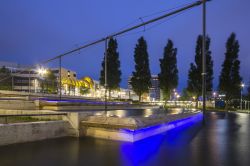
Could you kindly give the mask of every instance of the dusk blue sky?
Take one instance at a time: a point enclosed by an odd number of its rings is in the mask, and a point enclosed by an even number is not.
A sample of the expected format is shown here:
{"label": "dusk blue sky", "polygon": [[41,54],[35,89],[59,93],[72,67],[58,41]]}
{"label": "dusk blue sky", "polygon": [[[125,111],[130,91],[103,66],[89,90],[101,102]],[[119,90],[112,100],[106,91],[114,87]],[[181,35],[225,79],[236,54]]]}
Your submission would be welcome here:
{"label": "dusk blue sky", "polygon": [[[144,21],[163,14],[150,15],[162,11],[166,11],[175,7],[195,1],[196,0],[91,0],[0,0],[0,61],[8,61],[17,62],[21,64],[35,64],[81,45],[117,31],[129,24],[129,26],[141,23],[140,16]],[[143,32],[143,28],[133,31],[141,33],[135,33],[117,38],[121,64],[122,76],[122,81],[121,86],[126,87],[128,77],[134,69],[133,53],[136,42],[140,36],[144,36],[148,43],[151,74],[159,74],[159,59],[163,54],[163,50],[168,38],[172,39],[176,47],[178,48],[179,90],[185,87],[187,82],[187,75],[190,64],[194,59],[194,54],[197,35],[201,33],[201,7],[196,7],[170,19],[163,20],[162,24],[155,24],[144,27],[147,31]],[[250,76],[249,70],[250,56],[250,31],[250,9],[250,0],[212,0],[208,5],[207,30],[208,34],[211,38],[211,49],[214,62],[214,89],[216,89],[218,84],[218,77],[221,69],[221,65],[224,59],[225,45],[226,40],[232,32],[236,32],[240,45],[241,73],[245,81],[249,82]],[[98,80],[104,51],[104,44],[102,43],[66,57],[63,60],[63,66],[76,71],[80,77],[88,75]],[[54,66],[59,62],[55,62],[49,66]],[[152,16],[144,17],[148,15]]]}

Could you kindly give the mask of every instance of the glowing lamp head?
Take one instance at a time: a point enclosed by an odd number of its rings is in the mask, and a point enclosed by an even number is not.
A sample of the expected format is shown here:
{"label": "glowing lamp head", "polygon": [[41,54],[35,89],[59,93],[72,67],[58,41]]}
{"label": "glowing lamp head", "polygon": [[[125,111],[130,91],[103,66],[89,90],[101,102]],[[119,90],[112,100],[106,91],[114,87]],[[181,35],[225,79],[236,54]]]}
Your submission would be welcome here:
{"label": "glowing lamp head", "polygon": [[47,72],[48,71],[44,68],[39,68],[37,71],[38,74],[42,76],[46,74]]}
{"label": "glowing lamp head", "polygon": [[245,86],[244,82],[243,84],[242,82],[241,87],[244,88]]}

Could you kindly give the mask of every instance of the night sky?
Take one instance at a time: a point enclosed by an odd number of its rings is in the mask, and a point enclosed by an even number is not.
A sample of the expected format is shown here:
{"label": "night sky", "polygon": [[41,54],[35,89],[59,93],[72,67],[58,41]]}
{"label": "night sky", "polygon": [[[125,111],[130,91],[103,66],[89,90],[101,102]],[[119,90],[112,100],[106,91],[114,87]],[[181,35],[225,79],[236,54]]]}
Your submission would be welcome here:
{"label": "night sky", "polygon": [[[21,64],[35,64],[81,45],[117,31],[122,28],[141,23],[140,16],[145,21],[163,14],[161,11],[167,11],[177,6],[181,6],[188,3],[194,2],[196,0],[91,0],[0,0],[0,61],[10,61],[17,62]],[[127,78],[134,69],[133,54],[134,48],[138,38],[143,35],[148,43],[148,49],[150,62],[151,74],[159,74],[159,60],[162,56],[164,47],[168,38],[172,39],[175,45],[178,49],[179,85],[180,90],[187,85],[187,75],[190,64],[194,59],[194,54],[197,35],[202,33],[201,20],[201,6],[187,11],[182,14],[172,17],[151,25],[142,28],[117,38],[120,56],[122,73],[122,87],[127,87]],[[208,33],[211,38],[211,49],[214,62],[214,89],[216,89],[218,84],[218,76],[220,72],[222,63],[224,59],[225,43],[231,32],[235,32],[240,43],[241,73],[247,83],[250,78],[249,70],[250,56],[249,54],[250,50],[250,18],[250,0],[214,0],[208,3]],[[102,43],[74,54],[63,59],[63,66],[70,69],[77,71],[79,77],[88,75],[95,79],[99,79],[100,68],[104,50],[104,43]],[[56,66],[59,62],[55,62],[48,65],[51,66]]]}

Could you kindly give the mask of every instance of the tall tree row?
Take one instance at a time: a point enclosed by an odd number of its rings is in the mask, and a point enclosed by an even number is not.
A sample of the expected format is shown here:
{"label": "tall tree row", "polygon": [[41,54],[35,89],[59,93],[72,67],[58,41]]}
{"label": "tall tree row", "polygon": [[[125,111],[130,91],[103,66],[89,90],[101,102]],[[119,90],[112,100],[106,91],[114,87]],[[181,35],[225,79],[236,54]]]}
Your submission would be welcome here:
{"label": "tall tree row", "polygon": [[225,59],[222,65],[222,68],[219,79],[219,90],[220,92],[225,94],[227,102],[234,98],[239,98],[241,89],[240,85],[242,81],[242,77],[240,75],[240,61],[238,60],[239,48],[239,43],[237,39],[236,41],[236,37],[235,33],[232,33],[228,39],[226,43],[226,46]]}
{"label": "tall tree row", "polygon": [[161,70],[159,74],[158,74],[160,86],[163,96],[164,99],[167,100],[170,98],[171,91],[177,87],[178,83],[178,77],[177,60],[176,55],[177,57],[177,48],[174,48],[174,45],[172,41],[170,40],[168,40],[166,47],[165,46],[164,51],[163,58],[159,60],[160,62],[160,68]]}
{"label": "tall tree row", "polygon": [[[109,91],[109,98],[110,96],[110,92],[111,90],[115,90],[119,88],[119,85],[121,81],[121,74],[120,65],[119,54],[117,50],[118,45],[116,40],[112,38],[109,41],[108,45],[107,54],[107,87]],[[105,84],[105,54],[104,57],[102,64],[102,67],[100,75],[100,84],[103,85]]]}
{"label": "tall tree row", "polygon": [[[202,93],[202,47],[203,43],[202,42],[203,38],[200,34],[197,39],[195,54],[195,63],[191,63],[188,75],[188,82],[187,91],[189,94],[190,95],[195,96],[197,99]],[[206,44],[205,48],[206,56],[206,64],[207,68],[206,73],[206,90],[208,91],[212,91],[213,87],[213,61],[211,56],[210,45],[210,39],[207,35],[206,40]]]}
{"label": "tall tree row", "polygon": [[135,69],[132,74],[131,83],[132,88],[135,93],[139,96],[139,101],[141,101],[141,98],[144,93],[148,93],[151,86],[151,80],[150,82],[151,76],[151,74],[149,66],[149,61],[147,49],[147,44],[143,37],[140,37],[138,41],[134,50],[134,57],[135,65]]}

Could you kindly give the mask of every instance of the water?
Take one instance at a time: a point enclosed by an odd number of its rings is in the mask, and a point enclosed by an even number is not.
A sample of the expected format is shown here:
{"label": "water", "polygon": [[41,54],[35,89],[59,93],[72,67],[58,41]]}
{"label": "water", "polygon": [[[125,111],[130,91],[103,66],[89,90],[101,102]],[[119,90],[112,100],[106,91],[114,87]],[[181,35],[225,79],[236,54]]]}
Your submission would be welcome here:
{"label": "water", "polygon": [[0,147],[0,166],[17,165],[30,165],[41,166],[56,165],[63,166],[84,165],[88,166],[103,165],[107,166],[118,165],[128,166],[132,165],[161,166],[176,166],[174,165],[187,166],[192,165],[197,166],[246,166],[250,165],[250,115],[246,114],[224,113],[208,113],[207,118],[207,125],[204,127],[200,124],[182,127],[135,143],[128,143],[98,139],[86,138],[64,138],[28,143],[12,145]]}
{"label": "water", "polygon": [[[182,113],[196,111],[197,113],[197,110],[191,110],[179,108],[174,108],[172,109],[167,110],[161,109],[136,109],[112,110],[108,110],[107,112],[107,116],[113,116],[122,118],[127,117],[148,117],[153,116],[157,114],[178,114]],[[102,111],[90,111],[96,115],[102,115],[106,112]]]}

